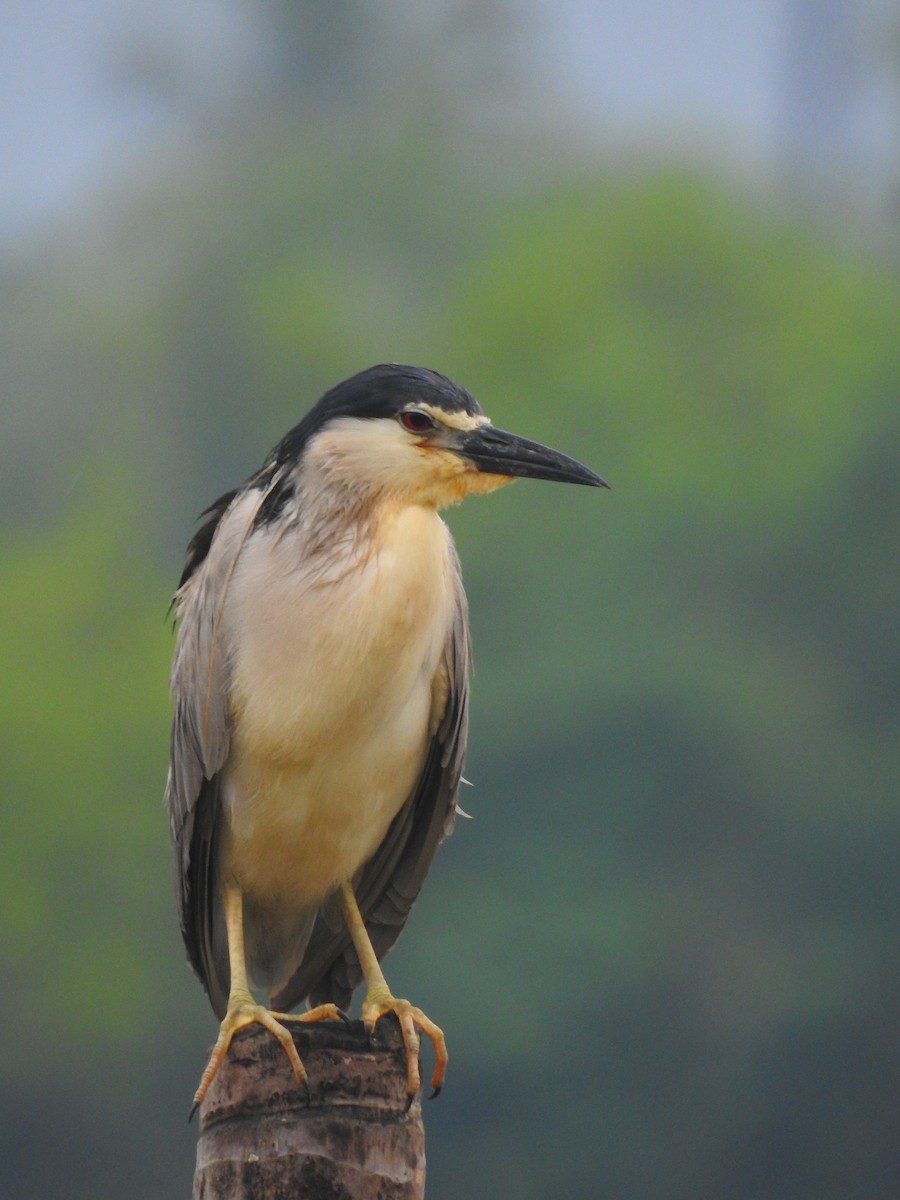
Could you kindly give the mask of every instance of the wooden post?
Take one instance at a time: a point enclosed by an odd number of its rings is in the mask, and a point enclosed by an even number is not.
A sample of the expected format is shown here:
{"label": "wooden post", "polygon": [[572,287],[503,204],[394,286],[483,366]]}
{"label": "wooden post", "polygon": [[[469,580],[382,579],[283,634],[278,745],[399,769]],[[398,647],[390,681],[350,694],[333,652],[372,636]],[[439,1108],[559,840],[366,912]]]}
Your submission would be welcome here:
{"label": "wooden post", "polygon": [[281,1045],[259,1025],[238,1032],[200,1110],[200,1130],[192,1200],[423,1200],[425,1175],[424,1134],[419,1098],[406,1112],[406,1062],[398,1024],[390,1017],[380,1020],[373,1042],[360,1023],[289,1024],[310,1081],[310,1100],[296,1082]]}

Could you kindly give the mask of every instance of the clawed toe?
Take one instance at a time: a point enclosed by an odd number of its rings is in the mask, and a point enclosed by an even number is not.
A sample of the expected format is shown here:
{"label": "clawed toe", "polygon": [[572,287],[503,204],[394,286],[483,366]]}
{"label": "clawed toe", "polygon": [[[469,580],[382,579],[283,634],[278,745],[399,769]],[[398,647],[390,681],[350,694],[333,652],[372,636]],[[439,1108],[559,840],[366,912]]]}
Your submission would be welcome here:
{"label": "clawed toe", "polygon": [[425,1015],[422,1010],[412,1005],[408,1000],[396,998],[382,989],[371,989],[363,1005],[363,1022],[371,1037],[379,1018],[392,1011],[397,1017],[403,1039],[407,1062],[407,1082],[408,1108],[421,1086],[419,1066],[420,1030],[430,1039],[434,1048],[435,1066],[431,1081],[432,1099],[439,1094],[443,1086],[448,1060],[445,1037],[441,1029]]}
{"label": "clawed toe", "polygon": [[310,1097],[309,1080],[289,1030],[284,1027],[283,1021],[314,1022],[326,1020],[348,1020],[345,1014],[333,1004],[326,1004],[301,1014],[286,1014],[273,1012],[251,1000],[231,1004],[221,1024],[218,1037],[200,1081],[189,1117],[189,1122],[200,1106],[228,1051],[235,1033],[252,1024],[260,1024],[272,1034],[281,1044],[289,1061],[297,1084],[306,1089],[307,1101]]}

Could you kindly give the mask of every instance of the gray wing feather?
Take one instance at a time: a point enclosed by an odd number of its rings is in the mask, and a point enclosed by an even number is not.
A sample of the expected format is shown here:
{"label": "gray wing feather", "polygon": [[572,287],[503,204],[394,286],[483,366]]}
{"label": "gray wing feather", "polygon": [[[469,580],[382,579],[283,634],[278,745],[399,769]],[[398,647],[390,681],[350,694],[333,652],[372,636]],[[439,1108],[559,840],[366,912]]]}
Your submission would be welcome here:
{"label": "gray wing feather", "polygon": [[229,663],[219,624],[225,593],[245,538],[269,489],[248,489],[223,498],[224,505],[214,515],[215,528],[209,534],[204,526],[205,555],[199,563],[192,561],[190,549],[185,578],[174,600],[180,622],[170,683],[174,701],[170,764],[165,799],[169,815],[176,900],[181,929],[190,963],[204,985],[216,1014],[225,1015],[230,978],[219,899],[217,840],[221,827],[220,776],[230,748]]}
{"label": "gray wing feather", "polygon": [[[354,878],[355,893],[379,961],[393,946],[404,927],[441,841],[451,832],[455,817],[457,796],[466,753],[470,651],[466,605],[456,553],[452,551],[456,589],[455,613],[442,662],[449,686],[444,712],[432,737],[423,770],[414,791],[395,818],[377,852]],[[301,964],[283,989],[272,1000],[277,1010],[290,1010],[307,998],[315,1004],[331,1001],[346,1008],[363,975],[343,922],[338,897],[334,895],[319,911]]]}

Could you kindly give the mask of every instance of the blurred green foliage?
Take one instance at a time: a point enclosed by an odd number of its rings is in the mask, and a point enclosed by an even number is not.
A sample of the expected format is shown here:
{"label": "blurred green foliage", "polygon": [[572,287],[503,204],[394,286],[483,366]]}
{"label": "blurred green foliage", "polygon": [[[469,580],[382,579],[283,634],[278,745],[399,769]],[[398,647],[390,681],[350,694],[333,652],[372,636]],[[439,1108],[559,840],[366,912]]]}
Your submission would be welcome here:
{"label": "blurred green foliage", "polygon": [[[154,1198],[188,1193],[192,1136],[181,1127],[214,1021],[183,963],[170,901],[163,792],[167,734],[165,680],[172,643],[164,612],[195,512],[247,474],[326,385],[379,358],[426,362],[469,385],[496,422],[574,453],[610,479],[611,494],[523,484],[451,514],[471,598],[477,664],[467,811],[442,855],[387,975],[446,1027],[452,1055],[448,1090],[428,1112],[431,1197],[804,1200],[893,1200],[897,1066],[898,505],[896,459],[900,378],[900,286],[896,272],[700,179],[669,172],[635,179],[576,177],[475,194],[414,133],[393,148],[323,145],[290,151],[278,128],[256,145],[241,183],[197,169],[185,190],[144,213],[87,275],[38,269],[18,281],[5,365],[22,395],[38,384],[44,419],[20,417],[6,452],[4,495],[28,502],[8,515],[0,558],[4,831],[0,852],[8,1003],[3,1060],[3,1195]],[[58,1130],[57,1153],[43,1153],[47,1120]]]}

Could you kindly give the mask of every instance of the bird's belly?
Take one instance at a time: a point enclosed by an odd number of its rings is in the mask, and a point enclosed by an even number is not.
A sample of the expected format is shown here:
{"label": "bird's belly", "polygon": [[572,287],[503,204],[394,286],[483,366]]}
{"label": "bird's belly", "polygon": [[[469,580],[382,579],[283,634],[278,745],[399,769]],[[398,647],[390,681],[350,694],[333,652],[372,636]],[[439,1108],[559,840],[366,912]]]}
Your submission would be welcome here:
{"label": "bird's belly", "polygon": [[274,573],[266,588],[236,579],[234,602],[243,605],[241,651],[233,666],[232,747],[223,780],[229,831],[225,865],[245,892],[261,901],[276,897],[302,908],[318,905],[339,883],[348,879],[375,853],[391,822],[412,791],[423,766],[432,720],[433,682],[443,649],[450,616],[442,580],[446,554],[445,537],[411,541],[407,530],[402,553],[383,555],[380,562],[364,564],[332,585],[304,588],[284,570]]}
{"label": "bird's belly", "polygon": [[[392,820],[410,794],[421,770],[428,720],[428,698],[424,696],[385,730],[385,738],[337,739],[328,758],[276,763],[247,754],[236,754],[227,770],[225,793],[229,814],[229,849],[226,865],[244,892],[260,901],[278,897],[301,909],[318,905],[339,883],[350,878],[376,851]],[[385,753],[385,739],[389,738],[390,754]]]}

